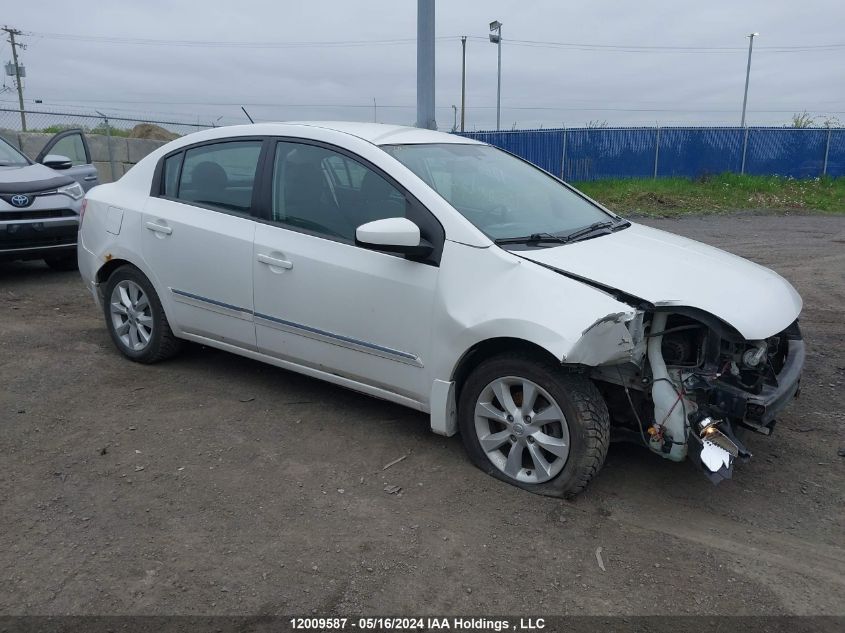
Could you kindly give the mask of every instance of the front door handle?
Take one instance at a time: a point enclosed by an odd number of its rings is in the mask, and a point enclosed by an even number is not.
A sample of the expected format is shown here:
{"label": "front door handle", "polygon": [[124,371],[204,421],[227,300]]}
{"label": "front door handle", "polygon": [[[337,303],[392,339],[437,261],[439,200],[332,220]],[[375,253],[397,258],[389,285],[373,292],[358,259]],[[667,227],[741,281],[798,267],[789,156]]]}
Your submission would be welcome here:
{"label": "front door handle", "polygon": [[172,227],[162,225],[148,220],[145,224],[146,228],[154,232],[166,235],[172,234]]}
{"label": "front door handle", "polygon": [[257,260],[258,262],[266,264],[271,267],[277,268],[288,269],[292,269],[293,263],[287,260],[272,257],[268,255],[262,254],[257,254]]}
{"label": "front door handle", "polygon": [[88,175],[90,176],[85,176],[83,179],[86,181],[93,181],[98,179],[98,176],[96,175]]}

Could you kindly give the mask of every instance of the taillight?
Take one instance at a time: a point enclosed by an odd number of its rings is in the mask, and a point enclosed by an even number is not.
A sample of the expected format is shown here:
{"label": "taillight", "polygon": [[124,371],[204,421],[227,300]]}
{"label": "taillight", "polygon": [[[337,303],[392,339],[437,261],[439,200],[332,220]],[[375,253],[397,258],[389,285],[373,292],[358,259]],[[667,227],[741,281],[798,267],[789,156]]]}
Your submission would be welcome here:
{"label": "taillight", "polygon": [[88,202],[87,198],[83,198],[80,209],[79,218],[79,230],[81,230],[82,224],[87,206]]}

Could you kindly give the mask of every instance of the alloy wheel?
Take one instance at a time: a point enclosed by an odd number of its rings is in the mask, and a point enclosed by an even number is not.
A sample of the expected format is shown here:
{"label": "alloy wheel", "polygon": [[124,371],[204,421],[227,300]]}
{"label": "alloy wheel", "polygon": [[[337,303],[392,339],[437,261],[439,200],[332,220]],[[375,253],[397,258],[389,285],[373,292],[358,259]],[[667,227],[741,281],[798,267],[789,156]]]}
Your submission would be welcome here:
{"label": "alloy wheel", "polygon": [[550,394],[536,383],[522,377],[508,376],[493,380],[482,390],[476,402],[475,413],[475,429],[480,446],[492,464],[511,479],[526,483],[540,483],[548,481],[559,474],[565,465],[569,454],[570,439],[568,426],[561,408]]}
{"label": "alloy wheel", "polygon": [[123,345],[131,351],[142,351],[148,346],[152,338],[154,326],[152,310],[148,297],[142,288],[132,280],[124,279],[115,286],[111,294],[110,303],[110,310],[112,323],[115,333]]}

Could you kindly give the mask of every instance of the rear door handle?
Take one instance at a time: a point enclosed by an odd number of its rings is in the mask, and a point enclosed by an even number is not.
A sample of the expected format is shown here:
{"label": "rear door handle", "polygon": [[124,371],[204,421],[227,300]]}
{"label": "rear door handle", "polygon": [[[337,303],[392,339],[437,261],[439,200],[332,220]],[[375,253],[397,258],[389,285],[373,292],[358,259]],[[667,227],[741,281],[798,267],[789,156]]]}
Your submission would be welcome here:
{"label": "rear door handle", "polygon": [[84,179],[86,181],[93,181],[98,179],[98,176],[96,175],[88,175],[90,176],[85,176]]}
{"label": "rear door handle", "polygon": [[172,234],[172,228],[167,226],[161,225],[151,221],[147,221],[145,224],[146,228],[154,232],[159,233],[166,235]]}
{"label": "rear door handle", "polygon": [[292,269],[293,263],[287,260],[275,258],[268,255],[262,254],[257,254],[257,261],[268,265],[272,267],[286,269]]}

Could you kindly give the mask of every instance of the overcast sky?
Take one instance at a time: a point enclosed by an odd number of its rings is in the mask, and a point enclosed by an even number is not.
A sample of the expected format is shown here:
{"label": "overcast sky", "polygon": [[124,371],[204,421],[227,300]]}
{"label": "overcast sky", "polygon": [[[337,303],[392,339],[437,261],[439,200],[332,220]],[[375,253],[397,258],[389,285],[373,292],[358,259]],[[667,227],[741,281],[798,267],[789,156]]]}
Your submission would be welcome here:
{"label": "overcast sky", "polygon": [[[467,130],[495,127],[496,83],[496,46],[487,41],[488,23],[496,18],[503,23],[502,128],[578,126],[592,120],[612,124],[739,123],[746,65],[748,33],[756,31],[748,109],[750,123],[781,124],[801,110],[845,118],[845,5],[841,0],[710,0],[591,0],[573,1],[438,0],[436,11],[436,98],[438,127],[449,130],[453,122],[452,104],[460,106],[461,35],[467,35]],[[5,3],[0,21],[24,31],[27,108],[99,110],[115,114],[159,116],[172,120],[244,122],[239,105],[244,104],[256,120],[345,119],[413,124],[415,117],[416,69],[416,0],[217,1],[113,0],[82,4],[63,1],[31,0]],[[0,93],[1,105],[15,107],[15,93]],[[9,44],[0,45],[2,63],[12,58]],[[535,42],[557,42],[579,46],[554,46]]]}

